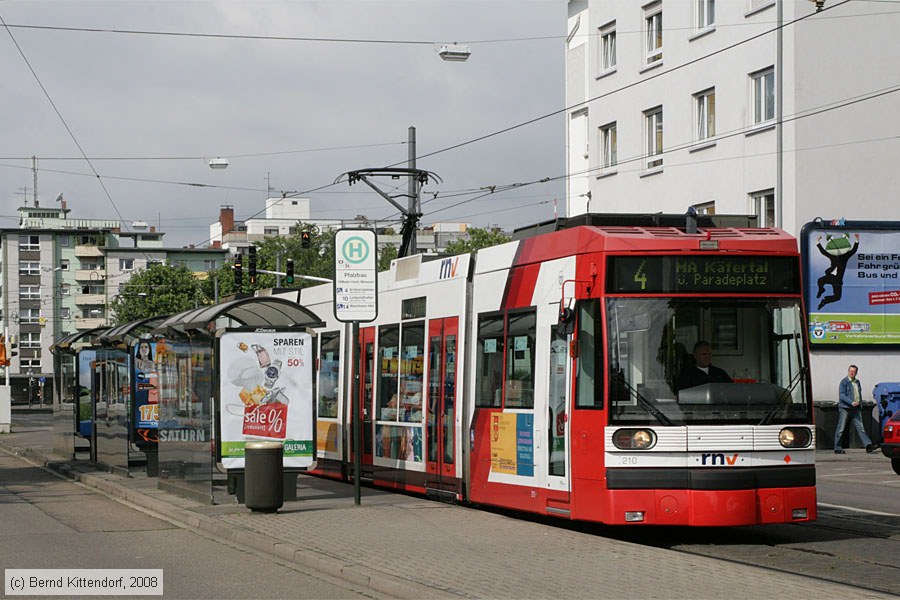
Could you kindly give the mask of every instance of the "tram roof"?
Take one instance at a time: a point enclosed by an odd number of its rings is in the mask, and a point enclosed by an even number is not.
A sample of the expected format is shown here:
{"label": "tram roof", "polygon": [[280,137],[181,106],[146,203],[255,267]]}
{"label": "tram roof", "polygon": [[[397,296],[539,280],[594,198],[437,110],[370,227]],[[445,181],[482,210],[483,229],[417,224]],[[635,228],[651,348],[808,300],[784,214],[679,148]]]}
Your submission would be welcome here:
{"label": "tram roof", "polygon": [[92,341],[103,332],[107,331],[107,327],[102,327],[77,331],[62,338],[50,346],[50,351],[55,352],[58,350],[65,350],[69,349],[75,344],[79,342],[85,342]]}
{"label": "tram roof", "polygon": [[220,318],[228,318],[248,327],[266,327],[279,328],[302,327],[318,327],[324,325],[320,318],[308,309],[292,301],[277,297],[266,296],[236,299],[212,306],[206,306],[173,315],[161,322],[153,329],[153,333],[168,333],[172,331],[183,333],[189,330],[203,329]]}
{"label": "tram roof", "polygon": [[136,338],[149,333],[158,325],[163,321],[169,317],[169,315],[156,315],[158,316],[148,317],[129,322],[109,329],[105,331],[97,336],[97,341],[101,343],[113,344],[125,341],[129,338]]}

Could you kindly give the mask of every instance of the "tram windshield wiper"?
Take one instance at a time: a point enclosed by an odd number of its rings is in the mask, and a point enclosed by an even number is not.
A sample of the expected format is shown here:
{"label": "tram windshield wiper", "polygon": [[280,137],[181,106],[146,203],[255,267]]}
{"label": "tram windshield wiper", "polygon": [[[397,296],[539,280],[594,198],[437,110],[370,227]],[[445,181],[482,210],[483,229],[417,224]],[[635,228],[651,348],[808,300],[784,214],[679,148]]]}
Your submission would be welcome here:
{"label": "tram windshield wiper", "polygon": [[668,426],[672,426],[674,425],[673,421],[664,414],[656,405],[656,404],[646,398],[636,389],[627,382],[624,378],[620,378],[619,382],[627,389],[629,393],[635,397],[639,405],[646,410],[663,425]]}
{"label": "tram windshield wiper", "polygon": [[785,400],[790,397],[793,391],[801,380],[803,380],[804,376],[808,370],[808,366],[803,366],[797,373],[792,380],[788,388],[784,389],[778,398],[774,406],[770,409],[759,423],[759,425],[770,425],[774,418],[783,407]]}

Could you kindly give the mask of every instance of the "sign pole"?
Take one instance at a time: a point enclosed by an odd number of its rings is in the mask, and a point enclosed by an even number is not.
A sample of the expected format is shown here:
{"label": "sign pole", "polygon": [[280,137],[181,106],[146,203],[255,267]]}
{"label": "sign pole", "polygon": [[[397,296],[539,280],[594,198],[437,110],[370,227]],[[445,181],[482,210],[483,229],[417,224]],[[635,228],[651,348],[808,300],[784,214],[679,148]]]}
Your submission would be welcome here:
{"label": "sign pole", "polygon": [[[360,390],[360,381],[359,368],[354,368],[352,387],[353,426],[354,470],[354,489],[355,505],[359,506],[361,502],[362,443],[362,406]],[[351,338],[352,360],[352,365],[358,365],[360,360],[359,337],[359,321],[353,321]]]}
{"label": "sign pole", "polygon": [[370,229],[339,229],[335,235],[335,269],[333,303],[335,317],[338,321],[351,324],[351,368],[353,372],[350,401],[352,424],[352,442],[355,504],[361,505],[361,483],[363,444],[362,437],[363,405],[361,395],[361,384],[359,372],[360,356],[359,340],[360,322],[370,322],[376,319],[378,312],[377,283],[377,237],[375,231]]}

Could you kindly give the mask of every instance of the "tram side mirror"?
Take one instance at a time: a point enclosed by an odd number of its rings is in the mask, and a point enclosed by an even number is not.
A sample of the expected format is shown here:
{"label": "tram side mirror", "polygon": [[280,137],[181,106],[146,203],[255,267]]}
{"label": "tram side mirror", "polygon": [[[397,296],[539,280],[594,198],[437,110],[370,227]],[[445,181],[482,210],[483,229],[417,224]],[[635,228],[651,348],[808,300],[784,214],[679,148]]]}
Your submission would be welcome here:
{"label": "tram side mirror", "polygon": [[570,308],[567,307],[560,310],[558,320],[557,329],[557,333],[562,336],[570,335],[574,333],[575,319],[575,312]]}

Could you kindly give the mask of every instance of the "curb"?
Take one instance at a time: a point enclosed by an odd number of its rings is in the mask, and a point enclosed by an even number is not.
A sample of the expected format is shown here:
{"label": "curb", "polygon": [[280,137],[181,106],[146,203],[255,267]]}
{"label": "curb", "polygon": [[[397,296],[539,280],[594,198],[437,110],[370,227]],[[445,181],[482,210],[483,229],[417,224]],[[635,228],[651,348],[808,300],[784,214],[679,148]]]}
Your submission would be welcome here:
{"label": "curb", "polygon": [[221,523],[214,518],[175,506],[160,498],[154,498],[104,477],[104,472],[80,472],[67,467],[66,463],[52,461],[40,452],[8,445],[0,440],[0,448],[15,456],[26,459],[49,471],[163,516],[172,523],[184,528],[202,531],[221,541],[243,545],[260,552],[317,572],[394,597],[406,599],[454,597],[444,591],[399,578],[357,563],[342,560],[228,524]]}

